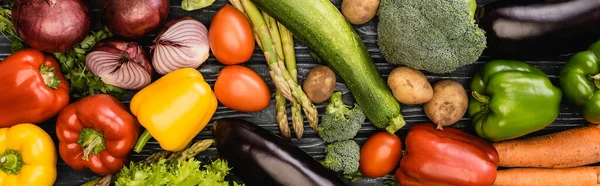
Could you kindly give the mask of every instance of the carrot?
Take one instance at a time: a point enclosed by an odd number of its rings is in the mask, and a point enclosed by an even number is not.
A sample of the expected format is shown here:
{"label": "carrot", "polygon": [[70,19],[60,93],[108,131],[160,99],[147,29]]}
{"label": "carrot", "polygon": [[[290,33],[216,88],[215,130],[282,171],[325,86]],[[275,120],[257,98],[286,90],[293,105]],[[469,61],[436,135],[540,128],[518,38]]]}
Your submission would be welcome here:
{"label": "carrot", "polygon": [[500,170],[497,172],[497,176],[493,186],[565,186],[569,185],[576,186],[595,186],[600,185],[599,172],[600,174],[600,167],[577,167],[575,168],[549,169],[545,168],[516,168],[504,170]]}
{"label": "carrot", "polygon": [[596,125],[590,125],[571,129],[556,133],[524,139],[518,139],[500,142],[493,144],[499,154],[499,166],[504,167],[527,167],[550,168],[559,168],[576,167],[590,164],[600,162],[600,126]]}

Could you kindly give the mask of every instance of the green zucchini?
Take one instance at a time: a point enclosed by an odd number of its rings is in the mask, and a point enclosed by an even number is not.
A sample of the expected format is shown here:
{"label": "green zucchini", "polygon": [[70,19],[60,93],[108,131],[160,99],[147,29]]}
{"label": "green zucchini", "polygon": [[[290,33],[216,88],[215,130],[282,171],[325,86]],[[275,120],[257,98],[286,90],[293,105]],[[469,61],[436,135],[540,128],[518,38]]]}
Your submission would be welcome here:
{"label": "green zucchini", "polygon": [[334,5],[328,0],[252,0],[260,9],[276,19],[285,26],[320,59],[327,64],[342,78],[367,117],[376,127],[384,129],[393,134],[406,124],[401,113],[400,105],[394,97],[378,71],[365,45],[353,28]]}

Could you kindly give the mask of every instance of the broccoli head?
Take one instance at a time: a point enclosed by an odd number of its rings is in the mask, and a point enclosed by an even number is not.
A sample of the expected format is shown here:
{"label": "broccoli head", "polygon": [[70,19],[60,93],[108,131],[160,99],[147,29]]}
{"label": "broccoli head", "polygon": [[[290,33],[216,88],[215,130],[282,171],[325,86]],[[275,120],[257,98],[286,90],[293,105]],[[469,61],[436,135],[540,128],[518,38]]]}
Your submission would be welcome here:
{"label": "broccoli head", "polygon": [[320,124],[318,128],[318,134],[324,141],[329,143],[337,141],[352,139],[358,132],[367,117],[356,103],[353,109],[349,109],[348,106],[343,103],[342,98],[341,92],[335,92],[330,98],[330,102],[326,108],[326,113],[322,116]]}
{"label": "broccoli head", "polygon": [[355,141],[351,140],[347,140],[345,141],[341,141],[328,144],[325,150],[326,156],[324,161],[322,162],[324,166],[334,171],[342,172],[345,174],[350,174],[354,173],[358,170],[359,166],[360,152],[360,147]]}
{"label": "broccoli head", "polygon": [[379,11],[378,36],[378,44],[382,54],[388,62],[399,65],[404,65],[415,69],[424,70],[435,73],[449,73],[460,67],[473,63],[479,58],[486,46],[485,32],[476,25],[473,17],[476,5],[474,0],[381,0]]}

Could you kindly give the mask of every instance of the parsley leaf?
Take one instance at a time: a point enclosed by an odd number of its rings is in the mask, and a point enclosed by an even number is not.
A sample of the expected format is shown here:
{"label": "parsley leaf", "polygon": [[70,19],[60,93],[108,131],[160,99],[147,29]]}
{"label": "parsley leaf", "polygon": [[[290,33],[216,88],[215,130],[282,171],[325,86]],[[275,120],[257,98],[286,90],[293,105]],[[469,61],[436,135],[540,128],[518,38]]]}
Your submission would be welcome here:
{"label": "parsley leaf", "polygon": [[71,90],[71,97],[76,99],[95,94],[102,93],[110,94],[118,98],[124,97],[126,91],[115,86],[104,83],[99,76],[96,76],[87,69],[85,65],[85,55],[91,50],[95,44],[104,39],[111,37],[112,33],[105,27],[101,30],[96,32],[92,32],[79,44],[72,49],[64,53],[54,53],[54,56],[58,59],[61,64],[61,69],[62,71],[70,82]]}

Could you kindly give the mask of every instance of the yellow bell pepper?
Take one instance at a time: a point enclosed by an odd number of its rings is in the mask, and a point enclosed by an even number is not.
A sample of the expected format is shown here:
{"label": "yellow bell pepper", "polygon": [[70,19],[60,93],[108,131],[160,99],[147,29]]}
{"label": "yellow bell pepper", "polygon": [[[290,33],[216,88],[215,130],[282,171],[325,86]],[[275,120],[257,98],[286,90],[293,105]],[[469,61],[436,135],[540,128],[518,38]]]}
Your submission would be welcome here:
{"label": "yellow bell pepper", "polygon": [[49,135],[43,129],[33,124],[26,123],[13,126],[9,128],[0,128],[0,186],[49,186],[54,184],[57,174],[56,165],[57,157],[54,143]]}
{"label": "yellow bell pepper", "polygon": [[131,101],[130,106],[131,111],[138,119],[140,124],[147,129],[142,135],[135,146],[133,151],[140,152],[147,141],[152,137],[156,139],[164,150],[171,151],[179,151],[184,149],[191,141],[207,124],[217,109],[218,102],[214,93],[209,84],[205,82],[203,77],[196,69],[188,68],[183,68],[169,73],[154,82],[135,94]]}

